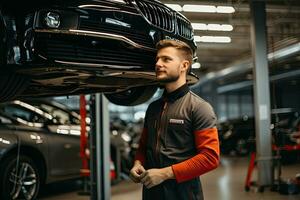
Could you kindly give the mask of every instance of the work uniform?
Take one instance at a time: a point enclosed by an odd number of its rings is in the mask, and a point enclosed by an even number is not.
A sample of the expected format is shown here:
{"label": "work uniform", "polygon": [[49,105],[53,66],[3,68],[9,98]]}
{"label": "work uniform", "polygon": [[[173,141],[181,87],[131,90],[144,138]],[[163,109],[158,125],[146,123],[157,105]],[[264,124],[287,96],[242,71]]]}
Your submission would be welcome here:
{"label": "work uniform", "polygon": [[199,176],[217,167],[219,159],[219,147],[218,136],[216,126],[216,118],[212,108],[209,104],[191,91],[187,85],[184,85],[169,94],[165,92],[162,98],[150,104],[146,112],[144,128],[141,138],[139,147],[135,159],[141,161],[145,169],[158,168],[163,168],[171,165],[176,179],[169,179],[160,184],[149,189],[143,187],[143,200],[198,200],[203,199],[203,196]]}

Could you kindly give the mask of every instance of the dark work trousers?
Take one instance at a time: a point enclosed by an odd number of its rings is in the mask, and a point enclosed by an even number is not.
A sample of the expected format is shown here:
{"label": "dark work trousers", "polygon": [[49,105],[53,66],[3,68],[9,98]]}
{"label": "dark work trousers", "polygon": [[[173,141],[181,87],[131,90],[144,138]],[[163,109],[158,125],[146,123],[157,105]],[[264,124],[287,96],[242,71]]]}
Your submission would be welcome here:
{"label": "dark work trousers", "polygon": [[199,177],[191,180],[180,183],[177,183],[175,179],[173,180],[169,180],[165,181],[159,185],[153,187],[149,189],[147,189],[144,185],[143,190],[143,200],[204,200],[203,196],[201,184]]}

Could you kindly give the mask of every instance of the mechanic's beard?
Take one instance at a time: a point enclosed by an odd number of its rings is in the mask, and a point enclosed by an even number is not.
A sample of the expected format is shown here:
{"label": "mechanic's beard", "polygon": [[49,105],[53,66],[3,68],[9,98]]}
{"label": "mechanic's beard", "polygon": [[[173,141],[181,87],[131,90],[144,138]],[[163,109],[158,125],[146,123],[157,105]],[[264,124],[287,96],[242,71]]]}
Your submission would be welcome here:
{"label": "mechanic's beard", "polygon": [[171,76],[168,76],[164,78],[160,79],[158,79],[159,82],[163,84],[175,82],[179,79],[179,75],[175,75]]}

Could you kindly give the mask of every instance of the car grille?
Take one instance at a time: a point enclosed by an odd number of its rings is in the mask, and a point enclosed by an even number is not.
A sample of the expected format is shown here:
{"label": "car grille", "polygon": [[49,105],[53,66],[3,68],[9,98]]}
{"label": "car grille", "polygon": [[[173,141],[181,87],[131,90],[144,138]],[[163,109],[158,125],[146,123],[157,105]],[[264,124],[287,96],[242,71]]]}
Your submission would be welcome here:
{"label": "car grille", "polygon": [[134,30],[129,28],[124,31],[124,27],[120,27],[112,25],[108,25],[104,23],[99,23],[99,21],[88,19],[81,19],[79,29],[82,30],[92,31],[108,33],[114,34],[121,35],[141,45],[152,48],[156,48],[155,47],[154,43],[151,37],[145,32],[139,31],[135,29]]}
{"label": "car grille", "polygon": [[[155,26],[156,26],[166,31],[172,32],[176,32],[179,35],[187,39],[191,39],[193,35],[192,27],[191,26],[189,21],[179,14],[177,14],[169,9],[149,1],[136,1],[136,4],[146,19],[150,22]],[[175,29],[176,24],[177,28]]]}
{"label": "car grille", "polygon": [[167,31],[172,32],[174,31],[175,27],[175,19],[174,14],[171,10],[165,9],[165,8],[149,2],[143,1],[136,1],[136,5],[137,5],[139,9],[142,13],[147,19],[150,22],[154,25]]}
{"label": "car grille", "polygon": [[141,66],[148,69],[152,68],[153,70],[155,63],[155,52],[152,53],[150,52],[145,53],[135,49],[129,49],[116,43],[111,42],[107,41],[107,42],[100,41],[97,46],[92,46],[92,40],[85,38],[81,38],[68,36],[68,38],[57,35],[45,34],[39,34],[36,41],[37,52],[44,56],[48,59],[53,60],[72,61],[72,62],[100,64],[114,65],[123,66]]}
{"label": "car grille", "polygon": [[179,15],[177,15],[177,19],[178,31],[179,35],[181,35],[181,36],[189,39],[193,37],[193,32],[191,31],[192,29],[191,25],[188,20],[183,17]]}

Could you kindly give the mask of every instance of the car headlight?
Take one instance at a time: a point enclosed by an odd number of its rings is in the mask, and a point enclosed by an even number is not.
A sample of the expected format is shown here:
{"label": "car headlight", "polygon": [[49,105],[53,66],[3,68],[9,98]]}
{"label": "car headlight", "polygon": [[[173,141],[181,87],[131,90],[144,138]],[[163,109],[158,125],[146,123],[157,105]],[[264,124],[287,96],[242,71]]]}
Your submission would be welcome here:
{"label": "car headlight", "polygon": [[52,12],[48,12],[45,17],[45,21],[46,25],[50,28],[58,28],[60,24],[60,17],[58,13]]}

